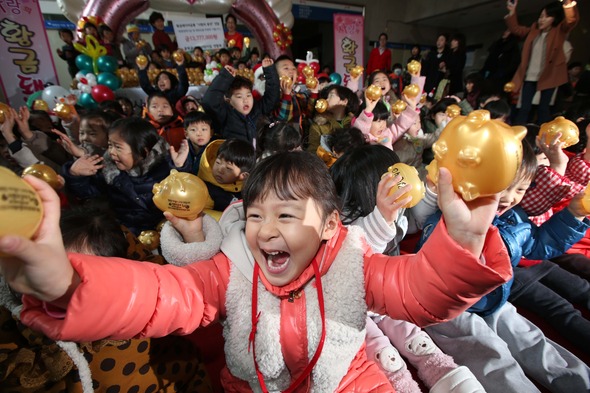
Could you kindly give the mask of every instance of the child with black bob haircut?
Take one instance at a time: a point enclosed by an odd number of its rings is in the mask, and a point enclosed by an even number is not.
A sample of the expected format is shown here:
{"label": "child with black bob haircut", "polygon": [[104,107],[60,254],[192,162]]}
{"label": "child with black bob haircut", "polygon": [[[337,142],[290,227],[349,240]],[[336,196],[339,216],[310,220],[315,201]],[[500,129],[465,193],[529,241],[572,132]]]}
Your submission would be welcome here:
{"label": "child with black bob haircut", "polygon": [[1,258],[0,265],[13,289],[24,294],[23,322],[53,338],[87,340],[107,337],[118,339],[139,335],[145,337],[186,334],[217,321],[223,321],[227,367],[221,376],[225,391],[292,391],[295,387],[324,392],[367,391],[389,387],[389,382],[373,362],[368,360],[364,349],[366,313],[370,310],[423,325],[440,322],[453,318],[483,295],[510,278],[511,272],[507,254],[495,229],[489,227],[498,202],[497,196],[478,199],[477,204],[466,204],[453,190],[450,172],[442,168],[439,175],[440,201],[445,217],[420,254],[391,257],[371,252],[366,246],[360,228],[342,226],[339,213],[340,202],[325,164],[318,158],[306,152],[288,152],[274,155],[260,162],[253,170],[245,186],[243,204],[233,203],[220,222],[226,231],[219,253],[212,258],[183,266],[147,266],[130,261],[66,253],[60,240],[58,200],[54,190],[37,178],[25,177],[40,195],[45,213],[38,236],[32,241],[11,234],[0,238],[0,252],[11,255],[11,259]]}
{"label": "child with black bob haircut", "polygon": [[218,211],[223,211],[231,203],[241,199],[241,193],[244,181],[256,164],[256,153],[254,147],[249,143],[245,141],[237,139],[229,139],[225,140],[216,140],[210,143],[205,149],[201,157],[198,175],[206,184],[209,192],[210,197],[205,206],[206,209],[212,209]]}
{"label": "child with black bob haircut", "polygon": [[252,81],[235,75],[237,70],[230,66],[226,66],[213,81],[203,97],[202,104],[207,112],[215,115],[217,121],[214,129],[221,130],[222,137],[226,139],[235,138],[245,140],[255,145],[257,133],[257,122],[261,115],[270,115],[279,100],[279,80],[277,72],[271,59],[266,59],[262,63],[266,84],[265,93],[260,100],[254,101],[252,93]]}
{"label": "child with black bob haircut", "polygon": [[273,154],[296,150],[301,150],[302,139],[300,132],[287,122],[271,122],[259,128],[256,149],[258,159],[263,159]]}

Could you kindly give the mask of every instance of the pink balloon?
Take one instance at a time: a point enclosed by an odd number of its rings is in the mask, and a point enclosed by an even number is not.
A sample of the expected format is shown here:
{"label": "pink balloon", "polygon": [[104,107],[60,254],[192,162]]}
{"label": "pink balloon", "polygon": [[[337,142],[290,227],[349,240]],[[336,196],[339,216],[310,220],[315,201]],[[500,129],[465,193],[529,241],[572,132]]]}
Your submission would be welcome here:
{"label": "pink balloon", "polygon": [[274,28],[281,23],[280,22],[274,12],[266,1],[254,0],[236,0],[232,6],[230,13],[243,22],[246,27],[252,32],[256,39],[262,46],[261,52],[268,52],[273,59],[275,59],[283,54],[291,55],[290,46],[283,50],[274,42],[273,35]]}
{"label": "pink balloon", "polygon": [[103,20],[115,33],[116,36],[121,36],[125,30],[126,25],[133,20],[137,16],[149,8],[149,0],[88,0],[84,9],[79,17],[90,16],[100,16]]}
{"label": "pink balloon", "polygon": [[115,99],[115,95],[113,91],[108,87],[104,85],[96,85],[92,87],[91,91],[91,95],[94,100],[99,103],[103,102],[104,101],[112,101]]}

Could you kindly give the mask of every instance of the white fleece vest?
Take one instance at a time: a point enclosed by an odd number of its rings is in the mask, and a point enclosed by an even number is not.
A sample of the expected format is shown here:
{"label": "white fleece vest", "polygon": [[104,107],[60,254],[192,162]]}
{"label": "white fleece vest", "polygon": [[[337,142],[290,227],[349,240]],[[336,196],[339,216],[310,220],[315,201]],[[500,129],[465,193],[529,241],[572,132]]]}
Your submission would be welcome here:
{"label": "white fleece vest", "polygon": [[[348,234],[338,254],[330,268],[322,278],[324,294],[326,322],[326,338],[322,352],[312,372],[312,392],[331,392],[335,391],[365,339],[365,321],[367,309],[365,300],[362,231],[359,227],[349,227]],[[251,327],[252,277],[246,277],[232,262],[226,300],[227,318],[224,325],[225,351],[228,369],[236,377],[248,382],[255,393],[260,391],[252,355],[248,350]],[[280,299],[266,290],[263,284],[258,282],[258,309],[261,313],[257,327],[256,342],[256,355],[259,369],[262,373],[269,392],[278,392],[287,388],[290,383],[290,376],[282,355],[279,333],[280,329]],[[313,357],[321,336],[321,320],[317,292],[313,279],[302,288],[305,292],[308,328],[307,332],[309,361]]]}

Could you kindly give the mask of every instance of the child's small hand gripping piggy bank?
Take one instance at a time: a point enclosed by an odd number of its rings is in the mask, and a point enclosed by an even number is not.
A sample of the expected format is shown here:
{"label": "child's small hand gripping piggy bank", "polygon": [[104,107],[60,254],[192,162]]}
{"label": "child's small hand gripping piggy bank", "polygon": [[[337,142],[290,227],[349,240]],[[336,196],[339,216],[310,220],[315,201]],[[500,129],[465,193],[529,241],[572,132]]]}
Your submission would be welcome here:
{"label": "child's small hand gripping piggy bank", "polygon": [[542,124],[539,131],[539,137],[548,145],[557,133],[561,133],[559,140],[564,143],[563,147],[565,148],[573,145],[579,142],[579,130],[575,123],[560,116],[549,122]]}
{"label": "child's small hand gripping piggy bank", "polygon": [[204,208],[208,198],[208,191],[206,186],[202,180],[193,174],[182,172],[172,169],[169,176],[160,182],[155,184],[152,191],[154,195],[153,200],[156,206],[163,211],[168,211],[177,217],[193,220],[197,218]]}
{"label": "child's small hand gripping piggy bank", "polygon": [[479,197],[493,195],[507,188],[512,182],[522,161],[522,140],[526,134],[526,128],[519,126],[511,127],[498,120],[491,120],[489,112],[485,110],[477,110],[472,112],[467,116],[457,116],[447,125],[432,148],[435,154],[435,158],[427,167],[428,175],[434,183],[438,183],[438,167],[446,167],[451,173],[454,190],[461,195],[465,201],[471,201]]}

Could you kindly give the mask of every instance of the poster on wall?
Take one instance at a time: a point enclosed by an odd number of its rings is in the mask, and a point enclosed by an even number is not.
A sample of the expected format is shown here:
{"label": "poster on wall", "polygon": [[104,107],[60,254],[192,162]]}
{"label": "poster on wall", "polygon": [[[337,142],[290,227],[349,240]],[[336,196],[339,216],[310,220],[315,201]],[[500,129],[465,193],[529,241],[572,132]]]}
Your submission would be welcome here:
{"label": "poster on wall", "polygon": [[225,47],[223,24],[221,18],[192,18],[183,20],[175,19],[171,19],[174,28],[174,32],[179,47],[187,51],[192,51],[197,45],[205,50],[217,50]]}
{"label": "poster on wall", "polygon": [[37,91],[43,90],[45,83],[58,84],[57,74],[55,69],[47,36],[44,27],[44,23],[39,6],[38,0],[23,0],[5,1],[1,0],[0,5],[0,53],[2,53],[2,71],[0,75],[0,83],[9,105],[17,108],[25,104],[29,96]]}
{"label": "poster on wall", "polygon": [[335,71],[342,76],[342,85],[346,85],[350,78],[350,72],[356,65],[364,65],[364,17],[360,15],[337,13],[333,14],[334,38]]}

